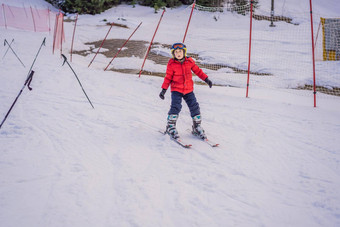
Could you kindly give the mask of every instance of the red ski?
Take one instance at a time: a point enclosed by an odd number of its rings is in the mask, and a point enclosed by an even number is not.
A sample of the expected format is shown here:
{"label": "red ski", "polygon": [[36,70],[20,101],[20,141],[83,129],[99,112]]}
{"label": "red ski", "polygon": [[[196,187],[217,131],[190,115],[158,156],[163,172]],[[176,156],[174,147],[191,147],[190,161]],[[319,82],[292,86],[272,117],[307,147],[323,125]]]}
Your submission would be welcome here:
{"label": "red ski", "polygon": [[[172,140],[174,141],[181,146],[185,148],[190,148],[192,145],[188,143],[185,143],[182,139],[178,137],[179,138],[174,138],[169,135],[171,139]],[[162,130],[158,131],[164,135],[167,134],[166,131],[160,131]]]}
{"label": "red ski", "polygon": [[188,129],[187,131],[191,132],[192,135],[202,141],[208,144],[212,147],[217,147],[220,145],[217,143],[215,143],[207,138],[203,139],[196,134],[192,132],[192,131]]}

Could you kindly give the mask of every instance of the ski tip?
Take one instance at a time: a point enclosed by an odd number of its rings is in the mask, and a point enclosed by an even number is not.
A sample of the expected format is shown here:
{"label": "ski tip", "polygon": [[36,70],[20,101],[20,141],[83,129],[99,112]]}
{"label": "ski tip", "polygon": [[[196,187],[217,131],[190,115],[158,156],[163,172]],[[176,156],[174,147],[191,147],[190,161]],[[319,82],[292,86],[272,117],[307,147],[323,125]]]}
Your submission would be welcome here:
{"label": "ski tip", "polygon": [[210,147],[219,147],[219,144],[212,143],[208,143],[212,146]]}
{"label": "ski tip", "polygon": [[178,143],[183,147],[186,148],[191,148],[192,144],[186,144],[180,139],[173,139]]}
{"label": "ski tip", "polygon": [[166,135],[166,131],[158,130],[158,132],[164,135]]}

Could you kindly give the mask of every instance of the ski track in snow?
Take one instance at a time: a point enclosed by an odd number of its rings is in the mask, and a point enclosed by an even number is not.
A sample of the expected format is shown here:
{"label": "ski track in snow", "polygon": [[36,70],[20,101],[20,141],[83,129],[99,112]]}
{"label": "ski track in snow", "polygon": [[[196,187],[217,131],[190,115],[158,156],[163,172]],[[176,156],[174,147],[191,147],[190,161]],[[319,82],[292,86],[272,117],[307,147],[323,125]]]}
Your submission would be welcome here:
{"label": "ski track in snow", "polygon": [[[20,50],[24,63],[29,65],[44,35],[47,36],[47,46],[43,48],[34,68],[36,72],[31,85],[33,90],[25,89],[19,100],[0,132],[0,224],[7,227],[26,226],[340,226],[340,184],[339,167],[340,103],[337,97],[318,99],[318,108],[312,108],[311,92],[251,88],[248,100],[244,88],[195,86],[195,92],[201,108],[203,119],[202,125],[211,139],[221,145],[213,148],[193,137],[187,130],[192,126],[189,111],[184,102],[177,126],[181,137],[193,145],[192,149],[183,149],[166,135],[162,135],[157,131],[165,128],[167,113],[170,103],[169,90],[164,101],[158,98],[163,78],[151,77],[105,72],[95,64],[88,70],[87,65],[90,57],[74,56],[72,66],[77,73],[95,109],[90,106],[72,72],[57,55],[51,55],[53,36],[0,28],[8,39],[14,36],[16,49]],[[4,116],[24,82],[28,69],[21,67],[13,56],[9,54],[0,64],[0,116]],[[158,15],[146,19],[152,30]],[[133,14],[124,7],[126,18]],[[146,15],[153,10],[146,7]],[[72,25],[67,24],[65,29],[70,30]],[[208,38],[202,34],[202,39]]]}

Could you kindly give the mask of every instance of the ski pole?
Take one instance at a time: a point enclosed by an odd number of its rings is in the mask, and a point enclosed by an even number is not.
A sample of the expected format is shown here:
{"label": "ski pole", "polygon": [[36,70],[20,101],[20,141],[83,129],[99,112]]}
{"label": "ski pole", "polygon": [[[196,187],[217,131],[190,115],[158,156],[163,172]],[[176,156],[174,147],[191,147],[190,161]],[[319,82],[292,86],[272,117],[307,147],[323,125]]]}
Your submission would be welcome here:
{"label": "ski pole", "polygon": [[[2,61],[4,59],[7,54],[7,53],[9,49],[9,47],[8,47],[3,57],[2,56]],[[11,45],[14,41],[14,40],[13,38],[10,44]],[[5,43],[4,44],[5,46]]]}
{"label": "ski pole", "polygon": [[43,45],[45,46],[46,41],[46,37],[45,37],[42,42],[38,51],[30,68],[27,78],[29,77],[30,73],[31,69],[32,71],[33,65],[34,65],[37,58]]}
{"label": "ski pole", "polygon": [[23,63],[12,48],[10,44],[8,43],[6,39],[4,41],[4,45],[5,47],[7,42],[7,44],[17,58],[24,67],[25,69],[25,65]]}
{"label": "ski pole", "polygon": [[32,69],[38,56],[43,45],[45,45],[45,41],[46,39],[45,37],[36,55],[34,60],[28,73],[28,75],[22,88],[14,101],[9,110],[5,116],[5,117],[1,123],[0,126],[0,130],[10,113],[17,101],[26,86],[27,85],[30,91],[31,90],[33,89],[30,86],[30,84],[32,80],[34,72]]}
{"label": "ski pole", "polygon": [[[33,77],[34,71],[32,70],[25,82],[23,87],[22,88],[14,101],[11,106],[9,110],[5,116],[5,117],[2,122],[0,126],[0,130],[2,126],[6,120],[12,110],[18,99],[22,93],[24,89],[27,84],[30,84],[31,81]],[[29,85],[28,86],[29,90],[31,90],[33,89],[29,87]]]}
{"label": "ski pole", "polygon": [[63,54],[60,55],[63,57],[64,61],[62,65],[66,64],[64,63],[66,62],[74,74],[77,79],[80,86],[83,91],[83,93],[84,93],[86,97],[93,109],[94,109],[94,107],[91,102],[84,89],[78,77],[73,69],[67,60],[66,56]]}

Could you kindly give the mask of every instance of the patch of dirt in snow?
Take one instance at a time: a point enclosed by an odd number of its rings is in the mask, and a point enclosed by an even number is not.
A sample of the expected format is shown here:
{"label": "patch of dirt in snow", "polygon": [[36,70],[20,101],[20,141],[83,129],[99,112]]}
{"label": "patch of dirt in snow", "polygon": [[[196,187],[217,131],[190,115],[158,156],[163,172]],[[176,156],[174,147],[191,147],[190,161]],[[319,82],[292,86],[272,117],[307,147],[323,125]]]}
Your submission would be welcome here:
{"label": "patch of dirt in snow", "polygon": [[[316,86],[316,91],[319,92],[326,94],[337,96],[340,96],[340,88],[336,87],[327,88],[322,86]],[[303,90],[314,90],[313,85],[304,85],[306,86],[301,86],[296,89]]]}
{"label": "patch of dirt in snow", "polygon": [[[144,59],[147,50],[149,45],[149,42],[142,40],[129,40],[117,56],[121,57],[132,57],[134,56],[139,58]],[[211,64],[201,63],[202,59],[199,54],[193,53],[188,53],[187,55],[195,59],[196,63],[199,67],[216,71],[223,68],[227,68],[232,69],[234,73],[247,74],[249,71],[242,69],[232,66],[225,64],[226,65],[218,64]],[[108,50],[100,53],[104,55],[108,58],[113,58],[124,43],[125,43],[126,39],[107,39],[101,47]],[[167,65],[170,57],[162,55],[156,51],[151,51],[159,46],[168,49],[169,54],[171,46],[167,44],[162,44],[155,41],[152,46],[147,59],[153,61],[157,64],[163,65]],[[78,54],[84,56],[94,53],[96,53],[97,48],[99,48],[102,44],[102,40],[97,41],[85,43],[85,44],[90,46],[90,50],[74,51],[73,54]],[[126,73],[140,73],[133,69],[118,69],[112,68],[109,70],[116,71]],[[143,71],[142,73],[145,75],[161,76],[164,77],[166,73],[162,72],[149,72]],[[269,73],[251,72],[250,73],[257,76],[273,76]]]}

